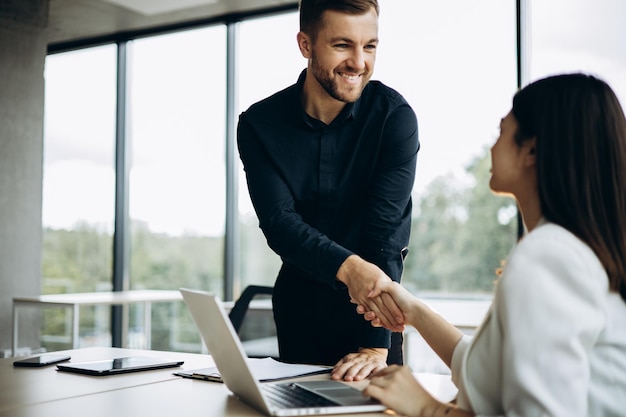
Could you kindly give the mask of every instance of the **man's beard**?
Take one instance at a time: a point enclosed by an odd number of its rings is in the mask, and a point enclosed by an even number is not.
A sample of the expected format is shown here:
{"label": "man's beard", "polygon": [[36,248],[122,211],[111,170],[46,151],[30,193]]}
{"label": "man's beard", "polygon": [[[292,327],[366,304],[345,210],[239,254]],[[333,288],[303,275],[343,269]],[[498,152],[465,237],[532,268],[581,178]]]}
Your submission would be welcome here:
{"label": "man's beard", "polygon": [[311,56],[312,64],[312,74],[318,82],[327,93],[330,96],[336,100],[347,103],[351,103],[357,101],[360,97],[363,89],[368,80],[365,77],[369,74],[367,73],[361,74],[362,79],[366,81],[359,86],[355,86],[347,92],[341,92],[332,76],[328,76],[324,68],[320,64],[314,51]]}

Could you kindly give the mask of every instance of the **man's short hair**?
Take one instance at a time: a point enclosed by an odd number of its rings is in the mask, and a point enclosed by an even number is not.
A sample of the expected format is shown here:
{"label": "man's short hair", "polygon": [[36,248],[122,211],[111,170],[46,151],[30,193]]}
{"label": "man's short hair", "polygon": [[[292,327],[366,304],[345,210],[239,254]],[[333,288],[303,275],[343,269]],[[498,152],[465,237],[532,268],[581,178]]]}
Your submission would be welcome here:
{"label": "man's short hair", "polygon": [[358,15],[364,14],[373,8],[378,16],[379,10],[378,0],[301,0],[299,9],[300,13],[300,31],[305,33],[313,39],[315,39],[323,23],[323,16],[326,11],[331,10],[349,14]]}

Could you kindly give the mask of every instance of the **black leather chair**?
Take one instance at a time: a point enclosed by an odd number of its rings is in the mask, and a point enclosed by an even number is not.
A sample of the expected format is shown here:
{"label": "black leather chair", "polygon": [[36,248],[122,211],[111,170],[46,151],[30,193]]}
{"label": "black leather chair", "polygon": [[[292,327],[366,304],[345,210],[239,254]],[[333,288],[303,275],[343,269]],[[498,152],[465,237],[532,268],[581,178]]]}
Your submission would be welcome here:
{"label": "black leather chair", "polygon": [[259,358],[266,357],[272,357],[279,360],[278,346],[273,319],[273,315],[270,309],[270,314],[261,319],[265,325],[266,330],[266,334],[261,337],[248,338],[246,334],[245,318],[252,300],[258,297],[270,298],[273,292],[273,287],[254,285],[247,286],[240,296],[235,302],[229,313],[229,317],[235,330],[241,338],[244,349],[249,357]]}

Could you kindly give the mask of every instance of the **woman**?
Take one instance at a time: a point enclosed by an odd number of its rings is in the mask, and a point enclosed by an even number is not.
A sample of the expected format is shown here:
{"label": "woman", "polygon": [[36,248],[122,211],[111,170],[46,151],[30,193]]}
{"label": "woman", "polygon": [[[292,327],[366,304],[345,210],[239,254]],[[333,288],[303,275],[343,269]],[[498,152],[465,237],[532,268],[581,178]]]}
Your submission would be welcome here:
{"label": "woman", "polygon": [[[549,77],[530,84],[515,95],[511,112],[501,121],[499,138],[491,150],[492,164],[491,188],[495,193],[511,195],[516,199],[528,232],[512,251],[496,286],[493,305],[473,339],[466,337],[395,282],[371,291],[371,296],[381,295],[393,299],[403,312],[406,324],[413,325],[449,367],[459,391],[456,404],[441,404],[427,393],[414,378],[407,367],[391,366],[374,375],[364,394],[376,398],[400,414],[425,417],[486,415],[527,416],[626,416],[626,120],[617,98],[606,82],[585,74],[569,74]],[[356,310],[375,326],[382,325],[378,316],[359,305]]]}

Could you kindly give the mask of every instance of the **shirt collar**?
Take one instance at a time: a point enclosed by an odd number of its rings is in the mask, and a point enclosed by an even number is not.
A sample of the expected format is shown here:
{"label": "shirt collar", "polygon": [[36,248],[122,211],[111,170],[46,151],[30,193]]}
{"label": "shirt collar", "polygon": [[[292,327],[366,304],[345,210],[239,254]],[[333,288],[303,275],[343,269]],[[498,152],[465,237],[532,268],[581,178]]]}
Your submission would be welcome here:
{"label": "shirt collar", "polygon": [[[301,106],[299,106],[302,120],[311,127],[315,127],[316,123],[315,122],[321,123],[314,118],[308,115],[304,110],[301,100],[304,83],[306,77],[307,69],[305,68],[299,75],[296,85],[296,89],[297,99]],[[346,121],[350,119],[355,119],[360,107],[361,97],[355,102],[346,104],[333,123],[340,121]]]}

